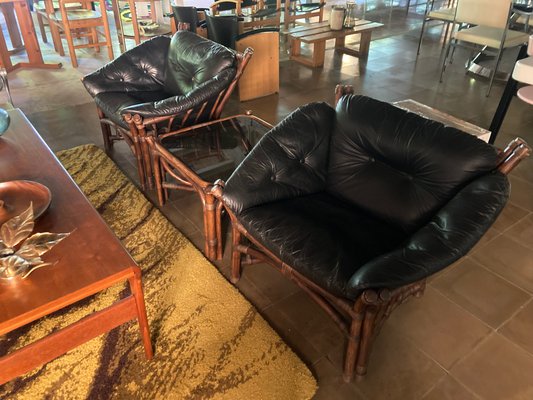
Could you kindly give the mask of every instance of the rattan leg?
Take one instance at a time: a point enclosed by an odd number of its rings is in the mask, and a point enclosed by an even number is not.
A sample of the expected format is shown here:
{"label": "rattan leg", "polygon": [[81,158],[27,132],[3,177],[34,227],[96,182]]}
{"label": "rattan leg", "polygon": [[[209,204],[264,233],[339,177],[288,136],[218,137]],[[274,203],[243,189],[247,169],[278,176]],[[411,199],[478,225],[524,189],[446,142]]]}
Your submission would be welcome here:
{"label": "rattan leg", "polygon": [[[100,123],[102,134],[104,144],[104,148],[106,153],[109,154],[113,146],[113,142],[111,138],[111,128],[108,124],[101,121]],[[103,111],[98,107],[97,106],[97,111],[99,119],[101,120],[105,118],[105,115]]]}
{"label": "rattan leg", "polygon": [[163,188],[163,173],[160,160],[159,154],[157,154],[157,151],[152,149],[152,157],[153,163],[154,177],[156,189],[159,204],[162,208],[165,203],[164,193]]}
{"label": "rattan leg", "polygon": [[232,226],[232,251],[231,274],[231,282],[236,284],[239,280],[241,275],[241,254],[238,248],[239,244],[240,246],[241,235],[240,231],[236,228]]}
{"label": "rattan leg", "polygon": [[366,374],[367,370],[367,365],[371,347],[374,335],[374,331],[376,315],[376,307],[371,306],[366,308],[364,318],[362,329],[360,342],[359,353],[357,358],[356,371],[357,378],[359,378]]}
{"label": "rattan leg", "polygon": [[361,330],[363,322],[363,314],[358,314],[352,321],[350,325],[350,329],[346,351],[345,356],[344,368],[343,375],[343,380],[346,382],[351,382],[353,378],[355,367],[356,362],[359,351]]}

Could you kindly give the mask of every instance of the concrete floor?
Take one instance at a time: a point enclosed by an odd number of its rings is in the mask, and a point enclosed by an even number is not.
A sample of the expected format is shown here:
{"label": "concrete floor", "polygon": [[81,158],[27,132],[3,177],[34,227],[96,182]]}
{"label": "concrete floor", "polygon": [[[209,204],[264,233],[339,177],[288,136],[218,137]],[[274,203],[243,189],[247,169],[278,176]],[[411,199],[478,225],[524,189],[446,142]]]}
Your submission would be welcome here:
{"label": "concrete floor", "polygon": [[[424,297],[410,301],[397,309],[385,324],[371,354],[368,375],[360,382],[345,385],[341,379],[344,338],[330,319],[300,290],[271,267],[259,265],[246,268],[238,287],[317,376],[319,388],[315,399],[532,399],[533,393],[533,157],[524,162],[511,174],[512,192],[510,201],[496,223],[468,256],[431,279]],[[352,84],[357,92],[385,101],[394,101],[411,98],[483,127],[488,128],[503,89],[503,85],[495,85],[489,98],[485,97],[487,83],[465,74],[462,65],[468,54],[458,51],[454,63],[447,71],[443,83],[438,82],[441,59],[441,28],[433,28],[425,38],[420,57],[415,56],[421,18],[420,14],[398,7],[389,12],[374,16],[387,24],[372,43],[369,57],[366,61],[327,50],[325,68],[313,69],[285,60],[280,63],[280,94],[244,103],[232,99],[224,114],[249,110],[274,124],[297,107],[311,101],[333,101],[333,90],[336,83]],[[80,67],[72,70],[68,57],[58,57],[49,44],[43,44],[43,52],[47,61],[62,61],[65,67],[60,70],[20,70],[9,74],[15,106],[22,109],[54,151],[90,142],[103,146],[94,105],[78,79],[106,62],[105,52],[97,56],[89,50],[78,51]],[[183,233],[201,249],[203,244],[200,208],[196,197],[188,193],[174,193],[162,210]],[[514,136],[521,136],[533,144],[533,108],[514,98],[496,144],[503,147]],[[122,142],[115,146],[113,159],[135,181],[136,175],[131,154]],[[219,265],[221,271],[227,276],[229,263],[227,257]],[[516,54],[512,51],[506,56],[508,70]]]}

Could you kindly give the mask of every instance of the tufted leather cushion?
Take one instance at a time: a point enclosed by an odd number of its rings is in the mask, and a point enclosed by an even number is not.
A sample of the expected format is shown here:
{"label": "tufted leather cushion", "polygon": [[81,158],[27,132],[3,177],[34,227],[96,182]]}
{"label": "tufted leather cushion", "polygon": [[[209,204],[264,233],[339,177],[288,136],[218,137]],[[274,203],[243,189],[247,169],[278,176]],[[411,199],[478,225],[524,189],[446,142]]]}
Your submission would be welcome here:
{"label": "tufted leather cushion", "polygon": [[312,103],[296,110],[288,116],[261,139],[228,180],[224,193],[224,202],[236,213],[255,205],[298,196],[324,190],[326,179],[327,160],[329,148],[329,138],[334,120],[334,110],[325,103]]}
{"label": "tufted leather cushion", "polygon": [[223,74],[218,80],[223,80],[226,85],[232,80],[236,73],[236,57],[233,51],[219,44],[201,37],[188,31],[179,31],[173,36],[167,58],[167,67],[164,84],[167,91],[174,94],[188,94],[213,78]]}
{"label": "tufted leather cushion", "polygon": [[491,146],[471,135],[397,108],[390,104],[362,96],[344,96],[337,106],[337,124],[332,136],[328,177],[328,191],[408,231],[413,231],[424,223],[465,185],[475,178],[495,168],[497,164],[497,151]]}
{"label": "tufted leather cushion", "polygon": [[[126,113],[138,114],[145,117],[177,115],[208,101],[207,111],[214,104],[220,92],[229,86],[237,71],[237,62],[236,55],[232,50],[187,31],[178,31],[171,39],[162,36],[153,38],[128,51],[98,70],[84,77],[83,83],[98,105],[114,122],[127,127],[121,116]],[[208,119],[209,115],[205,112],[199,122]]]}
{"label": "tufted leather cushion", "polygon": [[114,60],[108,63],[96,71],[84,77],[82,81],[85,87],[93,97],[102,92],[115,92],[124,93],[142,91],[158,91],[162,90],[162,86],[165,79],[165,70],[166,58],[170,42],[170,38],[163,36],[159,36],[146,41],[135,47],[127,51]]}

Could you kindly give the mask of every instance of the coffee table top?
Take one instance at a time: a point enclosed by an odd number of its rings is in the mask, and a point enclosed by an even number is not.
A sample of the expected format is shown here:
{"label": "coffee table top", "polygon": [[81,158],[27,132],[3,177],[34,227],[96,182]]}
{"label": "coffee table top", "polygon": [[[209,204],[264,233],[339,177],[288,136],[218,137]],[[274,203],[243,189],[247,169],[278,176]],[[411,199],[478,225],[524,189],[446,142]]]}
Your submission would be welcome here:
{"label": "coffee table top", "polygon": [[329,21],[311,23],[295,27],[289,30],[289,33],[292,38],[298,39],[304,42],[311,42],[339,37],[344,37],[360,33],[368,30],[372,30],[383,26],[383,24],[362,19],[357,19],[354,26],[350,28],[344,28],[340,30],[331,30]]}
{"label": "coffee table top", "polygon": [[37,270],[24,280],[0,280],[0,335],[64,307],[125,279],[133,275],[133,268],[136,264],[113,233],[77,186],[21,111],[17,109],[9,111],[11,119],[10,127],[0,139],[0,181],[19,180],[29,180],[41,183],[49,188],[52,194],[51,206],[36,222],[34,232],[72,232],[69,236],[42,256],[43,260],[54,264]]}
{"label": "coffee table top", "polygon": [[437,121],[445,125],[458,129],[475,136],[484,141],[488,142],[491,132],[485,129],[473,124],[455,117],[431,107],[418,102],[412,99],[407,99],[392,103],[397,107],[417,114],[425,118]]}
{"label": "coffee table top", "polygon": [[161,143],[176,157],[182,161],[201,178],[208,182],[213,182],[218,179],[226,180],[245,157],[251,149],[272,126],[268,123],[252,115],[236,115],[194,127],[182,129],[182,133],[167,137],[161,136]]}

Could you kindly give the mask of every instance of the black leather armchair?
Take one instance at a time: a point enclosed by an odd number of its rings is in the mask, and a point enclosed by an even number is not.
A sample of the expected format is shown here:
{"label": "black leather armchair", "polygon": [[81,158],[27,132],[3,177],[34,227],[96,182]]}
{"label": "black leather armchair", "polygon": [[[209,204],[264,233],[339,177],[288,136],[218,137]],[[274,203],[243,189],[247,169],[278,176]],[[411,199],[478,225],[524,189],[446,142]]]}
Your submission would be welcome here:
{"label": "black leather armchair", "polygon": [[530,151],[524,141],[516,140],[503,152],[470,135],[370,98],[350,94],[340,97],[335,110],[325,103],[314,103],[299,108],[266,134],[225,183],[218,182],[213,192],[223,203],[232,220],[232,282],[240,278],[243,253],[248,262],[266,261],[290,277],[329,313],[348,338],[344,370],[344,380],[350,381],[355,371],[358,376],[365,375],[371,341],[384,320],[396,306],[412,295],[422,295],[427,277],[449,265],[467,253],[489,228],[505,205],[509,195],[509,182],[505,174]]}
{"label": "black leather armchair", "polygon": [[115,140],[126,139],[136,158],[141,186],[151,185],[151,168],[150,155],[144,138],[149,134],[157,138],[159,133],[218,118],[252,54],[252,49],[247,49],[241,54],[188,31],[179,31],[171,38],[162,36],[153,38],[126,52],[113,61],[83,78],[83,84],[95,100],[101,124],[105,148],[109,152]]}

